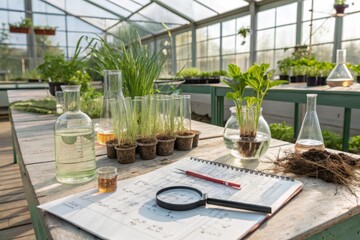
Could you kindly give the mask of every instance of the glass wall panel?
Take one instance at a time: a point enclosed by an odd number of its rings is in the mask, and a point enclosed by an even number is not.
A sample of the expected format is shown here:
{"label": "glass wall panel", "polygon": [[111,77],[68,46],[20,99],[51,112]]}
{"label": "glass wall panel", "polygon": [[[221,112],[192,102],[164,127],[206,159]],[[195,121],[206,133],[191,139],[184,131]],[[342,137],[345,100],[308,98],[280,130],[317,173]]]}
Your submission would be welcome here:
{"label": "glass wall panel", "polygon": [[346,55],[346,61],[352,64],[360,64],[360,40],[355,40],[351,41],[347,41],[342,43],[342,48],[347,50]]}
{"label": "glass wall panel", "polygon": [[333,43],[329,43],[331,44],[326,44],[316,45],[312,46],[312,53],[314,53],[316,55],[317,59],[321,61],[325,61],[332,62],[332,51],[334,46]]}
{"label": "glass wall panel", "polygon": [[294,47],[294,45],[296,41],[296,25],[288,25],[290,26],[285,26],[276,28],[275,36],[276,34],[275,41],[275,48],[281,48]]}
{"label": "glass wall panel", "polygon": [[268,10],[262,11],[257,13],[257,29],[262,29],[271,27],[275,26],[275,8],[273,8]]}
{"label": "glass wall panel", "polygon": [[[218,23],[197,29],[197,33],[196,33],[199,38],[197,38],[197,63],[196,67],[200,69],[200,71],[210,71],[219,70],[220,66],[220,23]],[[216,68],[212,68],[213,65]]]}
{"label": "glass wall panel", "polygon": [[276,8],[276,25],[282,25],[296,23],[297,17],[297,3],[292,3],[294,4],[289,4],[282,6]]}
{"label": "glass wall panel", "polygon": [[[313,22],[312,37],[312,44],[316,44],[333,42],[334,40],[335,18],[327,18],[325,19],[314,20]],[[310,36],[310,22],[303,22],[302,27],[303,30],[302,35],[302,43],[307,44],[309,44]]]}
{"label": "glass wall panel", "polygon": [[343,40],[360,39],[360,28],[358,27],[353,27],[356,26],[360,26],[360,12],[357,13],[345,15],[347,16],[343,18],[343,33],[342,38]]}
{"label": "glass wall panel", "polygon": [[257,50],[261,50],[270,49],[274,48],[274,41],[275,35],[274,29],[270,29],[266,30],[261,30],[257,32],[257,36],[256,47]]}
{"label": "glass wall panel", "polygon": [[175,35],[175,39],[176,47],[175,45],[176,51],[176,72],[180,71],[183,67],[185,65],[191,67],[192,57],[192,40],[191,31],[187,31],[187,32],[180,33]]}
{"label": "glass wall panel", "polygon": [[237,33],[236,24],[236,19],[233,19],[228,21],[222,22],[222,36],[235,35]]}
{"label": "glass wall panel", "polygon": [[[335,12],[333,7],[334,3],[334,0],[322,0],[320,1],[314,1],[313,18],[313,19],[317,19],[331,16],[331,14]],[[311,8],[312,0],[304,0],[303,3],[303,21],[306,21],[311,19]]]}

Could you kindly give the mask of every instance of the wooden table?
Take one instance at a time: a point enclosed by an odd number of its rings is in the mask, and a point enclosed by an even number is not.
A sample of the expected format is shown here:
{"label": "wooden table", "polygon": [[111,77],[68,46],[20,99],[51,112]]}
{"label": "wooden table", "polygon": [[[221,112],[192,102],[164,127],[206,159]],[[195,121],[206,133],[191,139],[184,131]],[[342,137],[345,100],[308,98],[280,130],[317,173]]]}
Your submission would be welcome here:
{"label": "wooden table", "polygon": [[[34,228],[38,239],[52,238],[57,239],[96,239],[94,236],[52,215],[37,209],[38,205],[66,196],[96,187],[96,180],[80,185],[66,185],[58,183],[55,178],[55,169],[52,127],[56,118],[49,115],[47,120],[43,115],[13,111],[12,116],[16,152],[18,157],[22,178]],[[350,237],[356,238],[356,234],[360,231],[360,208],[355,197],[343,189],[338,189],[337,185],[310,178],[299,178],[304,184],[304,190],[280,211],[271,218],[252,234],[249,239],[300,239],[309,238],[314,239],[329,238],[336,239]],[[199,147],[187,152],[176,151],[172,156],[164,157],[158,157],[153,160],[144,161],[137,158],[135,163],[127,165],[120,165],[116,160],[108,159],[102,146],[96,146],[97,167],[108,165],[116,166],[119,172],[118,180],[129,178],[143,174],[185,157],[190,156],[212,160],[247,168],[267,171],[273,166],[271,162],[280,153],[287,149],[294,148],[290,143],[272,139],[270,148],[265,156],[258,161],[242,162],[233,158],[225,147],[219,134],[222,134],[222,128],[207,124],[196,122],[196,128],[202,132],[203,139],[199,143]],[[27,121],[20,121],[22,117]],[[10,98],[13,93],[9,93]]]}

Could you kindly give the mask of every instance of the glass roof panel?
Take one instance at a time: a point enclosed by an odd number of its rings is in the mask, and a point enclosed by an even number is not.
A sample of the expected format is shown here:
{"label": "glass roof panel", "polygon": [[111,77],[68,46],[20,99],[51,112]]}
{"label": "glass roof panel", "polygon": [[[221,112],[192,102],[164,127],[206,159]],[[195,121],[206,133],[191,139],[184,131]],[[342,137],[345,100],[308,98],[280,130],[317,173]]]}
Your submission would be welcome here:
{"label": "glass roof panel", "polygon": [[248,2],[241,0],[233,1],[235,0],[196,0],[209,7],[213,10],[219,13],[222,13],[249,5]]}
{"label": "glass roof panel", "polygon": [[144,5],[150,2],[150,0],[132,0],[135,2],[140,3],[138,4]]}
{"label": "glass roof panel", "polygon": [[139,10],[139,14],[135,14],[133,17],[129,18],[134,21],[137,20],[145,20],[160,23],[165,23],[170,25],[173,24],[173,25],[180,24],[188,24],[189,22],[183,18],[173,13],[159,5],[155,3],[152,3],[140,11]]}
{"label": "glass roof panel", "polygon": [[104,19],[97,18],[83,17],[79,17],[82,19],[104,30],[114,25],[119,22],[118,20]]}
{"label": "glass roof panel", "polygon": [[210,17],[216,15],[216,12],[213,11],[205,7],[197,2],[193,0],[183,0],[179,1],[169,0],[159,0],[164,3],[170,7],[196,21]]}
{"label": "glass roof panel", "polygon": [[143,2],[141,1],[124,0],[108,0],[118,5],[119,6],[121,6],[132,12],[134,12],[138,10],[143,6],[140,2]]}
{"label": "glass roof panel", "polygon": [[40,0],[32,0],[32,7],[34,11],[38,12],[55,13],[63,13],[63,12],[55,8],[50,5],[45,3]]}
{"label": "glass roof panel", "polygon": [[[118,36],[122,31],[127,31],[130,26],[131,25],[127,22],[123,21],[121,22],[112,28],[108,31],[106,32],[108,32],[114,35],[114,36]],[[151,34],[150,32],[145,31],[140,28],[137,28],[137,31],[141,38],[142,37],[147,36]],[[114,40],[116,40],[115,38]],[[135,26],[136,28],[136,25]]]}
{"label": "glass roof panel", "polygon": [[126,17],[130,15],[131,13],[131,12],[124,8],[107,0],[88,0],[89,2],[93,2],[94,4],[98,4],[107,9],[111,12],[117,14],[117,15],[121,15],[122,17]]}
{"label": "glass roof panel", "polygon": [[46,2],[61,9],[70,13],[74,15],[80,15],[90,17],[88,16],[93,16],[95,17],[100,16],[104,18],[119,18],[114,15],[104,10],[93,5],[92,4],[82,0],[66,0],[66,2],[62,1],[54,0],[44,0],[44,2]]}
{"label": "glass roof panel", "polygon": [[100,32],[102,31],[97,28],[86,22],[85,21],[72,16],[67,16],[66,19],[67,19],[67,23],[68,31],[73,31],[90,32]]}

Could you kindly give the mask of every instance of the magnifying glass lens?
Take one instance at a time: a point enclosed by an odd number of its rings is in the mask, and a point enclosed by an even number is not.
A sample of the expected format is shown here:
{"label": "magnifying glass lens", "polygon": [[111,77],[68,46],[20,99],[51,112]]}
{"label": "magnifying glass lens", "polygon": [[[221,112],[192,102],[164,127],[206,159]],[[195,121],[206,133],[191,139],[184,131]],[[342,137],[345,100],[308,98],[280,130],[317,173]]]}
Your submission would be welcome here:
{"label": "magnifying glass lens", "polygon": [[171,189],[161,193],[157,196],[159,200],[169,203],[174,204],[187,204],[196,202],[200,200],[201,196],[196,192],[192,190],[184,189]]}

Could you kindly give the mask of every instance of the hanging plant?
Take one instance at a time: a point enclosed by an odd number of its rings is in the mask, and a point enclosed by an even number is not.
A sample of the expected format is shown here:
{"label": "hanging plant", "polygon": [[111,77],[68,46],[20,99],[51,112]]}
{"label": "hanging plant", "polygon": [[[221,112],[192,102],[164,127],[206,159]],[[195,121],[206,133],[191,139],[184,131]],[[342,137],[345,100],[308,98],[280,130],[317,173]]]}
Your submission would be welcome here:
{"label": "hanging plant", "polygon": [[31,19],[29,18],[23,18],[21,22],[13,24],[9,24],[10,30],[10,32],[15,33],[22,33],[29,34],[31,33],[32,23]]}
{"label": "hanging plant", "polygon": [[44,26],[35,26],[34,29],[34,33],[37,35],[55,35],[56,33],[56,27]]}
{"label": "hanging plant", "polygon": [[243,45],[247,42],[245,40],[249,33],[250,35],[251,31],[249,27],[241,27],[238,32],[239,35],[243,37],[243,42],[242,40],[241,45]]}
{"label": "hanging plant", "polygon": [[346,0],[335,0],[334,7],[336,11],[336,14],[344,14],[345,9],[350,5],[346,4]]}

